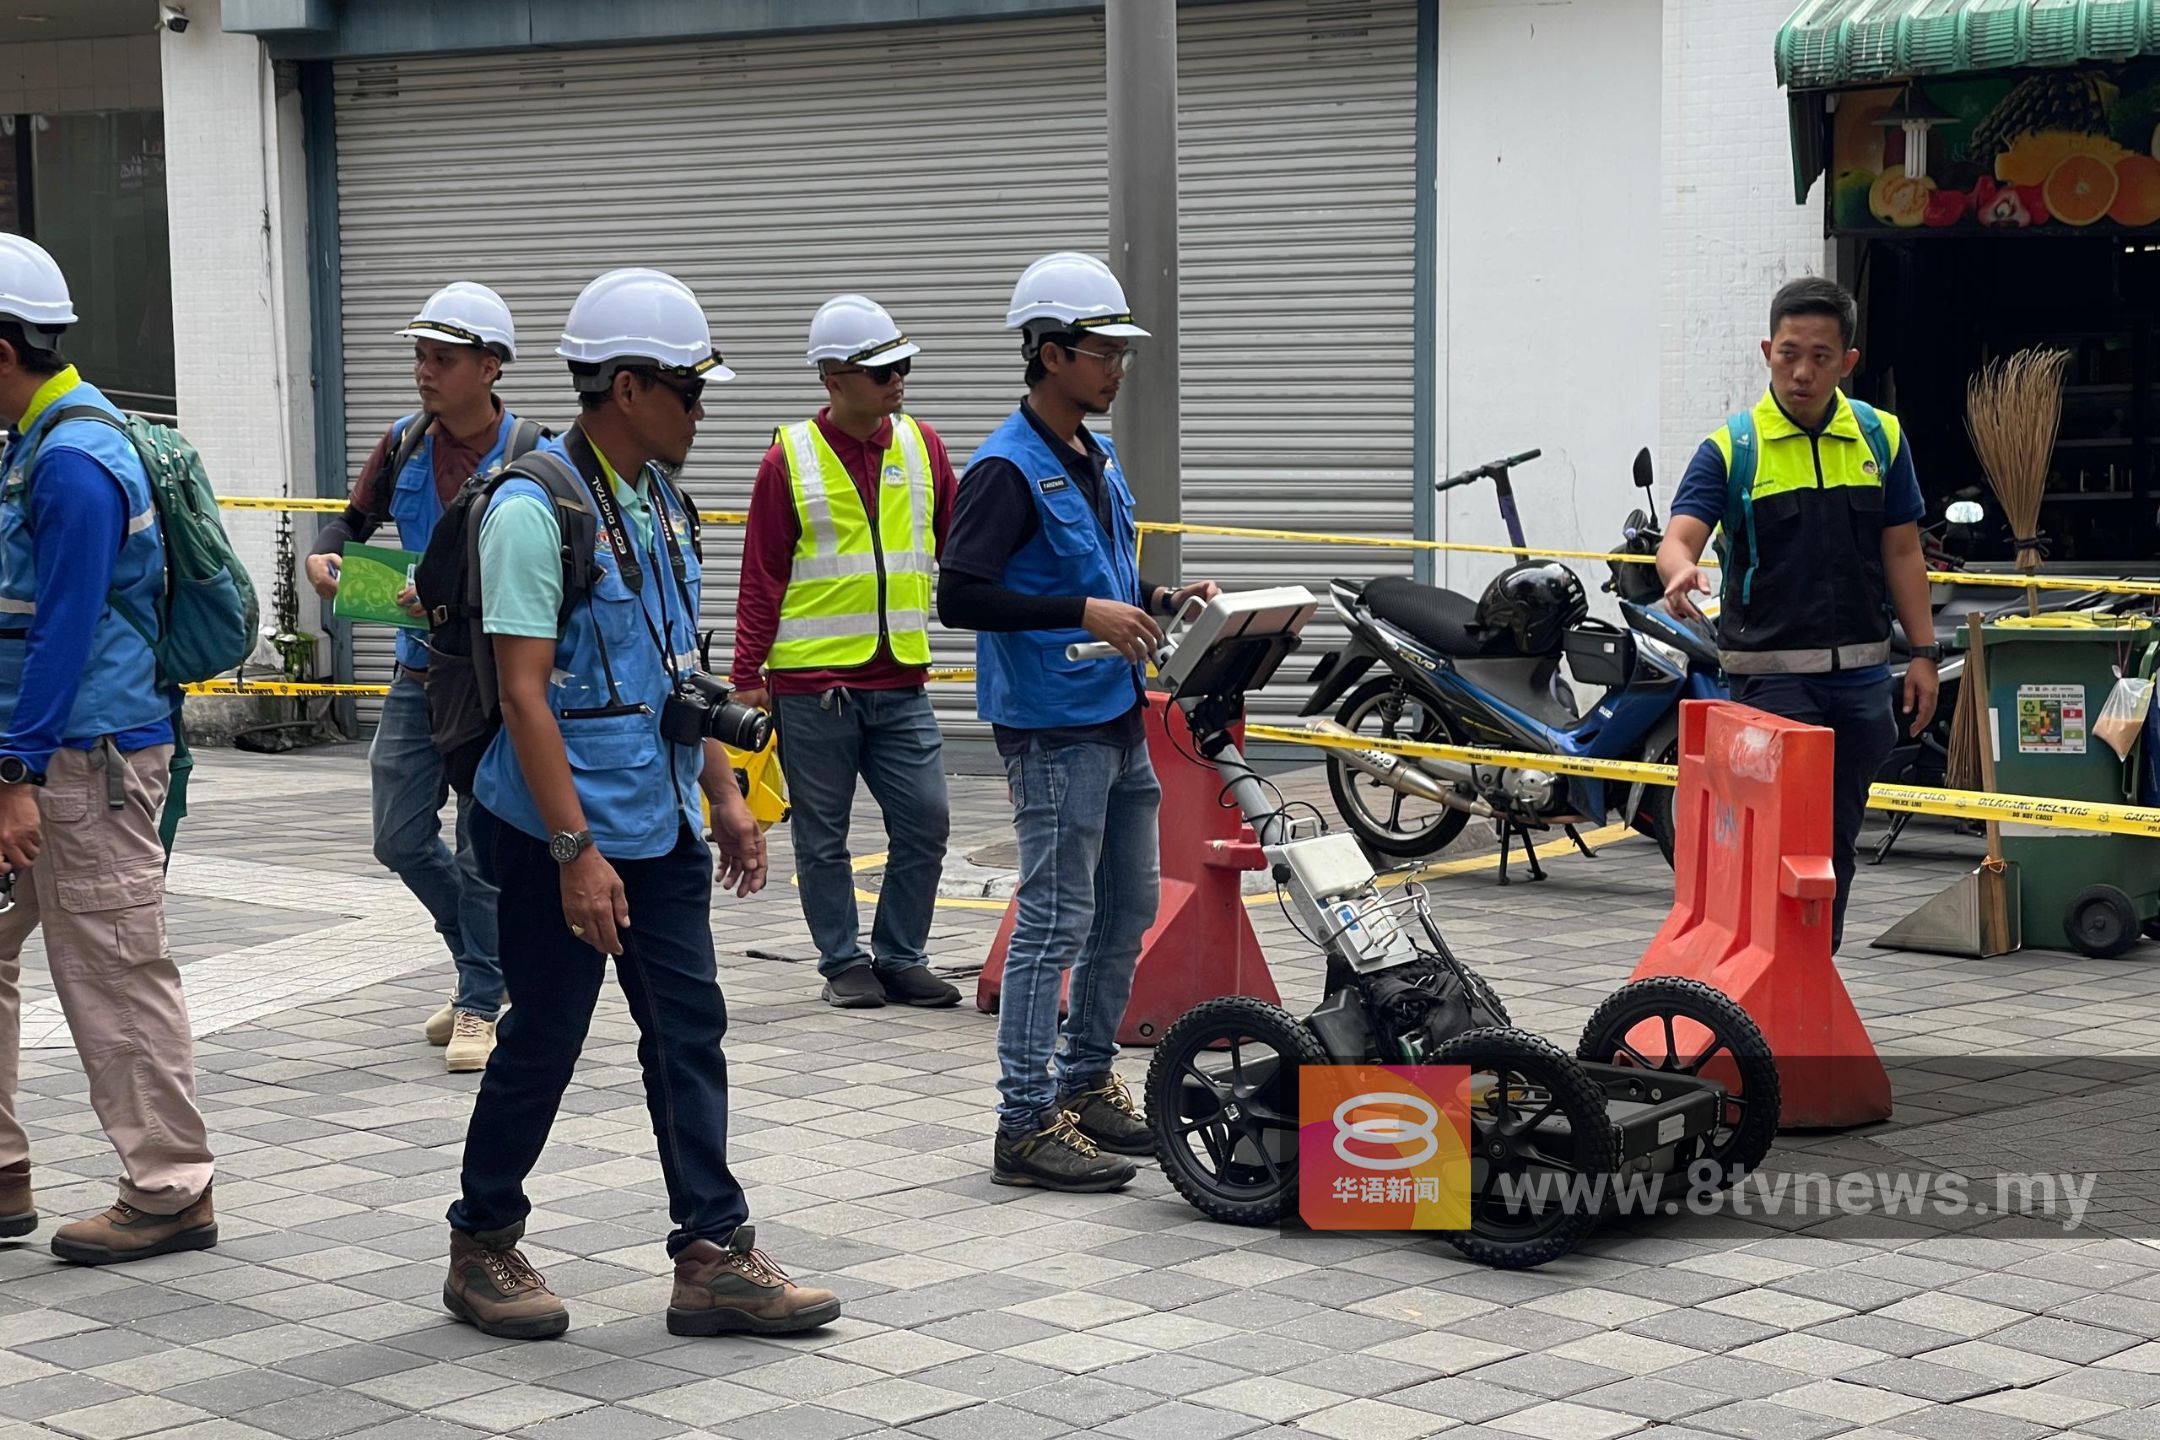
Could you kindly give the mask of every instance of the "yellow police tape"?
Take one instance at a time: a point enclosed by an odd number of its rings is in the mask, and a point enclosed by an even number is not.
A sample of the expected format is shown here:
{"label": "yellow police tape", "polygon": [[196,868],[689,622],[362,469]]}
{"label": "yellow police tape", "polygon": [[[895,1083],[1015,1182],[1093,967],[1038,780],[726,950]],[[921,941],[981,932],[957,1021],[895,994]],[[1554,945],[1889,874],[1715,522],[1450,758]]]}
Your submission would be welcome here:
{"label": "yellow police tape", "polygon": [[[386,696],[389,691],[388,685],[361,683],[298,682],[271,680],[245,680],[219,679],[186,686],[185,693],[191,696],[208,696],[270,698],[353,698]],[[977,673],[971,668],[943,668],[927,671],[927,679],[932,682],[960,683],[972,681]]]}
{"label": "yellow police tape", "polygon": [[[1323,545],[1655,565],[1654,556],[1598,551],[1495,545],[1380,536],[1362,536],[1259,528],[1159,522],[1139,522],[1140,535],[1159,534],[1259,539]],[[2047,577],[1961,571],[1927,573],[1931,582],[2013,589],[2160,596],[2160,581],[2109,580],[2096,577]],[[220,497],[220,507],[236,509],[332,513],[345,509],[346,501],[335,499],[294,499],[275,497]],[[701,523],[739,526],[747,523],[747,512],[699,511]],[[1717,568],[1715,557],[1703,557],[1704,568]]]}
{"label": "yellow police tape", "polygon": [[[2056,829],[2160,838],[2160,808],[1876,783],[1870,790],[1869,808]],[[1602,760],[1389,740],[1373,737],[1342,737],[1271,725],[1247,724],[1246,738],[1338,750],[1369,750],[1411,757],[1428,757],[1467,763],[1528,768],[1559,774],[1669,786],[1677,784],[1677,766],[1641,762]]]}

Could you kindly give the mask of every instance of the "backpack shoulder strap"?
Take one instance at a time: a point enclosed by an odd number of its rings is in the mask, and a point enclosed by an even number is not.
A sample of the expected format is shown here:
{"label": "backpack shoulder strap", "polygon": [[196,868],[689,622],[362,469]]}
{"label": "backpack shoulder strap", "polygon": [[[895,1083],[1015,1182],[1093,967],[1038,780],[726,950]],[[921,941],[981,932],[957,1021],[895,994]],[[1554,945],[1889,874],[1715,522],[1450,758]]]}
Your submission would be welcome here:
{"label": "backpack shoulder strap", "polygon": [[1886,477],[1894,459],[1886,429],[1879,411],[1867,402],[1847,397],[1847,402],[1877,465],[1879,474]]}
{"label": "backpack shoulder strap", "polygon": [[551,433],[537,421],[524,417],[518,417],[515,422],[506,448],[505,457],[507,461],[514,461],[532,452],[542,438],[552,438]]}
{"label": "backpack shoulder strap", "polygon": [[[1727,449],[1727,493],[1723,525],[1727,532],[1745,534],[1749,564],[1739,578],[1740,585],[1739,598],[1743,603],[1751,597],[1753,580],[1758,560],[1752,498],[1753,486],[1759,459],[1759,437],[1751,408],[1730,414],[1726,422],[1729,443]],[[1730,547],[1721,547],[1721,557],[1729,561]]]}
{"label": "backpack shoulder strap", "polygon": [[[583,479],[572,463],[554,451],[534,449],[491,477],[485,498],[478,503],[483,507],[504,482],[519,477],[538,483],[549,498],[563,535],[564,610],[591,590],[594,582],[594,547],[598,539],[598,523]],[[470,572],[475,589],[479,582],[477,549],[481,516],[475,518],[469,530],[475,551]]]}
{"label": "backpack shoulder strap", "polygon": [[366,512],[379,521],[388,518],[397,478],[422,446],[434,419],[423,411],[393,423],[388,434],[395,437],[385,456],[385,460],[373,486],[373,498],[377,503]]}

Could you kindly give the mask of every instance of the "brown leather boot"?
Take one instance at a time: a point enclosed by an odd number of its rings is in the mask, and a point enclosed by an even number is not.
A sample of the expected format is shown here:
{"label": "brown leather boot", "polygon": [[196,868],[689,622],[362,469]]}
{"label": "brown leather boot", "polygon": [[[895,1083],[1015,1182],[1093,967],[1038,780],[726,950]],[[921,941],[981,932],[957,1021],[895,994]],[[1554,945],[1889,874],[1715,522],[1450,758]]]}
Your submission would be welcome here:
{"label": "brown leather boot", "polygon": [[494,1337],[518,1339],[540,1339],[560,1336],[569,1328],[569,1314],[562,1300],[548,1289],[545,1281],[515,1246],[522,1235],[522,1225],[480,1235],[452,1230],[449,1273],[441,1297],[452,1315]]}
{"label": "brown leather boot", "polygon": [[65,1225],[55,1233],[50,1246],[56,1257],[76,1264],[93,1265],[129,1262],[164,1254],[213,1248],[219,1236],[208,1186],[197,1201],[175,1214],[151,1214],[120,1200],[102,1214]]}
{"label": "brown leather boot", "polygon": [[39,1218],[35,1208],[31,1186],[29,1161],[25,1160],[0,1168],[0,1237],[12,1237],[28,1234],[36,1228]]}
{"label": "brown leather boot", "polygon": [[765,1253],[754,1248],[754,1226],[739,1225],[725,1249],[709,1240],[696,1240],[676,1257],[674,1289],[666,1320],[669,1333],[685,1336],[709,1336],[732,1332],[783,1334],[813,1329],[839,1318],[841,1300],[830,1290],[796,1285]]}

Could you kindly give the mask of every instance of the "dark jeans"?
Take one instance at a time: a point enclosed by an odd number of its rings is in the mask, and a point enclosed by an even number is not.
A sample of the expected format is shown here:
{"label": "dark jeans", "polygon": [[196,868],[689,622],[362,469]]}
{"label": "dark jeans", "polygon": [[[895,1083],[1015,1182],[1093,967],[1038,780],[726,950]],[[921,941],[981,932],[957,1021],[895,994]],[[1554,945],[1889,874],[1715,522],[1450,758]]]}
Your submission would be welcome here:
{"label": "dark jeans", "polygon": [[[632,920],[615,972],[640,1032],[638,1055],[675,1229],[667,1241],[671,1256],[700,1238],[724,1245],[748,1215],[746,1197],[727,1164],[728,1081],[721,1046],[728,1018],[717,980],[711,929],[712,860],[706,843],[683,826],[673,851],[656,859],[611,861],[623,883]],[[463,1158],[461,1198],[448,1211],[453,1229],[486,1234],[522,1223],[532,1208],[522,1184],[539,1159],[584,1043],[606,968],[606,957],[569,933],[561,905],[559,868],[544,845],[474,803],[472,832],[484,872],[501,888],[500,923],[505,976],[517,1001],[506,1013],[471,1116]]]}
{"label": "dark jeans", "polygon": [[1869,788],[1897,740],[1897,722],[1890,685],[1833,685],[1818,676],[1784,674],[1734,677],[1733,700],[1796,722],[1826,727],[1834,731],[1834,830],[1831,854],[1838,888],[1833,911],[1833,952],[1842,944],[1845,914],[1855,866],[1855,850],[1864,819]]}
{"label": "dark jeans", "polygon": [[[832,689],[820,695],[774,696],[783,768],[791,802],[789,825],[796,856],[802,909],[819,952],[818,969],[827,978],[868,963],[884,974],[927,963],[927,945],[949,832],[949,807],[939,727],[924,688],[883,690]],[[882,810],[889,852],[872,928],[870,952],[862,947],[848,837],[858,775]]]}

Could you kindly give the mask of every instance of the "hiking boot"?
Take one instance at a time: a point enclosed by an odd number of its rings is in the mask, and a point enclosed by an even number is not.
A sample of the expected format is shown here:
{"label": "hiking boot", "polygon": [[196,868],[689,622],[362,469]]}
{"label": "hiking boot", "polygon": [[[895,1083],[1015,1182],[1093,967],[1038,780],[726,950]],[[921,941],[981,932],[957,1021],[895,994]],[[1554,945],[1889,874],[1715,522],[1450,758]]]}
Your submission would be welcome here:
{"label": "hiking boot", "polygon": [[120,1200],[100,1215],[69,1223],[56,1231],[50,1248],[57,1257],[75,1264],[94,1265],[130,1262],[169,1253],[209,1249],[216,1245],[219,1236],[208,1186],[197,1201],[175,1214],[151,1214]]}
{"label": "hiking boot", "polygon": [[826,980],[822,994],[824,1001],[838,1008],[849,1009],[881,1008],[885,1002],[885,991],[869,963],[851,967]]}
{"label": "hiking boot", "polygon": [[443,1007],[432,1015],[425,1023],[424,1032],[427,1043],[437,1048],[447,1046],[453,1037],[456,1012],[453,1002],[446,1002]]}
{"label": "hiking boot", "polygon": [[754,1226],[739,1225],[725,1249],[709,1240],[696,1240],[676,1257],[674,1288],[666,1319],[667,1331],[678,1336],[709,1336],[732,1332],[784,1334],[814,1329],[836,1320],[841,1312],[841,1300],[830,1290],[797,1285],[763,1252],[754,1248]]}
{"label": "hiking boot", "polygon": [[1122,1080],[1112,1073],[1094,1087],[1066,1095],[1064,1102],[1081,1134],[1102,1150],[1125,1156],[1151,1156],[1155,1153],[1154,1137],[1144,1115]]}
{"label": "hiking boot", "polygon": [[1060,1111],[1055,1119],[1036,1132],[1014,1136],[1000,1130],[994,1142],[993,1182],[1001,1185],[1028,1186],[1070,1193],[1096,1193],[1120,1189],[1136,1177],[1136,1167],[1128,1161],[1104,1155],[1077,1127],[1072,1111]]}
{"label": "hiking boot", "polygon": [[520,1224],[495,1232],[475,1234],[452,1230],[449,1273],[441,1293],[445,1307],[457,1318],[491,1336],[514,1339],[557,1338],[568,1329],[569,1317],[565,1304],[548,1289],[545,1281],[516,1247],[524,1228]]}
{"label": "hiking boot", "polygon": [[936,975],[925,964],[916,964],[894,971],[880,973],[877,977],[884,997],[889,1002],[924,1008],[943,1008],[957,1005],[961,997],[957,987]]}
{"label": "hiking boot", "polygon": [[36,1228],[38,1220],[32,1193],[29,1162],[25,1160],[0,1168],[0,1237],[13,1237],[28,1234]]}
{"label": "hiking boot", "polygon": [[446,1071],[450,1073],[466,1073],[484,1070],[496,1044],[496,1023],[470,1011],[456,1011],[453,1032],[446,1049],[445,1060]]}

